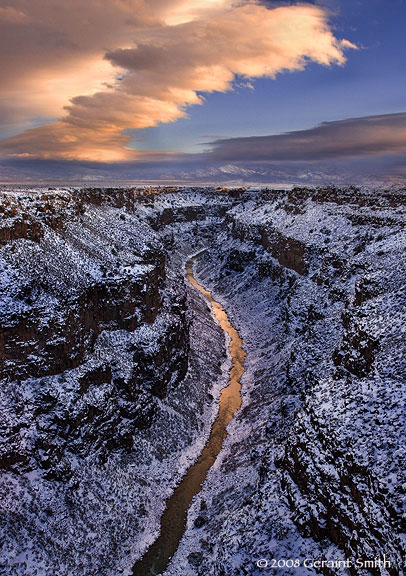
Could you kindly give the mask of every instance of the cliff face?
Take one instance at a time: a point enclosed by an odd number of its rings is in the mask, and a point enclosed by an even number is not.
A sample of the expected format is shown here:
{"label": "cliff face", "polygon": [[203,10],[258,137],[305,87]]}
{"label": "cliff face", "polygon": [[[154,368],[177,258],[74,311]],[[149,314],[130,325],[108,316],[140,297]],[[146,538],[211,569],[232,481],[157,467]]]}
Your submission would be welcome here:
{"label": "cliff face", "polygon": [[[404,452],[398,441],[402,417],[403,395],[400,391],[405,368],[399,356],[403,356],[398,314],[404,299],[404,271],[401,259],[405,239],[404,210],[397,198],[397,208],[393,210],[386,196],[367,197],[364,204],[369,207],[357,207],[362,197],[356,195],[355,202],[337,202],[344,208],[338,209],[352,226],[343,223],[339,228],[340,238],[329,244],[329,250],[311,278],[326,291],[324,296],[313,310],[313,320],[308,319],[309,331],[321,328],[329,312],[329,302],[335,301],[337,328],[325,345],[328,362],[323,371],[314,370],[307,379],[302,409],[297,414],[281,465],[284,471],[282,486],[287,492],[294,519],[303,534],[321,541],[326,538],[338,545],[354,563],[356,558],[367,559],[382,558],[384,554],[391,559],[391,567],[374,566],[369,570],[373,574],[402,574],[405,551],[402,535],[405,529],[403,512]],[[298,377],[296,356],[305,348],[300,342],[289,371]],[[348,569],[351,574],[359,574],[359,566]],[[334,570],[324,569],[325,573],[334,574]]]}
{"label": "cliff face", "polygon": [[309,256],[306,244],[279,231],[270,224],[254,225],[237,220],[232,221],[232,232],[234,237],[243,241],[246,240],[253,241],[257,244],[261,244],[263,248],[275,258],[283,268],[287,268],[293,270],[299,274],[303,275],[307,273]]}
{"label": "cliff face", "polygon": [[[187,576],[263,574],[255,563],[258,558],[382,558],[384,553],[392,562],[392,567],[342,570],[343,575],[402,575],[405,524],[404,519],[405,452],[399,440],[404,437],[405,323],[405,194],[401,191],[364,192],[354,189],[266,191],[179,189],[88,189],[20,192],[3,194],[3,219],[0,228],[0,292],[1,410],[0,485],[6,504],[1,528],[10,535],[2,555],[6,575],[36,574],[86,575],[115,574],[117,565],[129,567],[155,534],[165,498],[179,475],[196,456],[215,413],[212,384],[220,388],[223,337],[196,294],[186,293],[180,270],[187,255],[208,247],[196,264],[200,281],[221,301],[242,336],[247,354],[243,383],[243,407],[231,424],[223,452],[191,508],[186,534],[165,576]],[[20,558],[13,545],[15,541],[32,561]],[[301,567],[301,576],[314,575],[316,569]],[[16,512],[10,505],[20,493]],[[286,567],[280,574],[298,574]],[[324,568],[324,573],[332,576],[334,569]]]}
{"label": "cliff face", "polygon": [[7,242],[21,238],[29,239],[35,241],[39,241],[42,236],[42,227],[40,223],[31,220],[24,215],[14,217],[4,218],[1,223],[0,232],[0,244],[6,244]]}
{"label": "cliff face", "polygon": [[[74,368],[83,362],[86,354],[91,351],[98,335],[105,329],[120,329],[132,331],[145,322],[153,322],[159,310],[160,302],[158,286],[159,280],[159,270],[155,267],[146,265],[139,267],[135,273],[117,275],[98,279],[74,293],[67,292],[59,296],[47,291],[47,274],[41,275],[40,280],[21,281],[16,296],[25,304],[18,313],[5,311],[2,321],[2,334],[0,353],[3,359],[0,376],[14,378],[41,377]],[[36,305],[38,298],[45,297],[44,292],[49,299],[53,298],[52,307],[46,302]],[[52,252],[46,251],[47,258],[52,258]],[[30,247],[25,245],[24,250],[30,252]],[[58,256],[62,255],[59,249]]]}
{"label": "cliff face", "polygon": [[[167,574],[205,574],[213,565],[219,574],[263,573],[255,564],[256,558],[306,558],[360,559],[391,558],[391,567],[373,566],[363,569],[356,566],[342,572],[349,574],[403,574],[404,542],[404,451],[399,442],[403,429],[404,396],[401,391],[404,374],[402,331],[404,297],[403,280],[405,272],[401,255],[406,241],[404,222],[404,195],[331,190],[319,191],[297,191],[293,193],[248,193],[227,212],[226,219],[201,240],[210,248],[200,260],[199,277],[225,305],[242,336],[248,353],[243,380],[244,400],[242,411],[236,418],[220,462],[191,511],[188,531]],[[193,228],[173,223],[175,238],[193,239]],[[314,574],[316,570],[302,566],[302,574]],[[325,567],[322,572],[333,575],[336,569]],[[287,568],[280,573],[295,573]]]}
{"label": "cliff face", "polygon": [[[41,193],[5,199],[5,210],[16,213],[13,221],[30,222],[30,226],[13,227],[1,249],[2,275],[0,321],[0,377],[17,396],[11,410],[13,424],[5,426],[0,461],[3,469],[32,471],[38,465],[49,478],[69,478],[72,455],[97,452],[102,460],[111,449],[121,447],[132,449],[132,436],[136,430],[150,425],[156,408],[156,398],[164,398],[169,386],[175,386],[185,376],[188,366],[189,330],[184,289],[175,279],[166,279],[165,252],[159,239],[146,222],[141,222],[130,212],[106,205],[108,194],[97,207],[85,197],[66,193],[61,197]],[[120,355],[115,352],[113,338],[120,348]],[[33,238],[33,230],[41,231]],[[21,403],[21,395],[29,398]]]}

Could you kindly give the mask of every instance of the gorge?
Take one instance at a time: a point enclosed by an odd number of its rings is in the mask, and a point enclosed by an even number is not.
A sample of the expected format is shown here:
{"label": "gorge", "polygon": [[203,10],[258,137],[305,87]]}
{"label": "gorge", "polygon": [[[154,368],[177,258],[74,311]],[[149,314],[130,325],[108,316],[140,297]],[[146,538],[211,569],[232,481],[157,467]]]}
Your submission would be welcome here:
{"label": "gorge", "polygon": [[[240,357],[241,395],[224,424],[228,428],[204,474],[205,482],[191,493],[185,511],[185,532],[160,569],[165,576],[256,575],[268,572],[256,564],[261,559],[390,559],[390,564],[343,568],[339,574],[396,576],[405,570],[405,374],[405,191],[320,188],[286,190],[201,188],[37,188],[21,186],[1,189],[0,258],[0,344],[1,410],[0,481],[1,571],[8,576],[108,576],[117,574],[143,576],[140,561],[158,538],[165,507],[213,438],[236,350],[228,353],[221,318],[219,326],[204,297],[211,293],[242,340],[244,352]],[[191,254],[199,254],[194,266],[195,288],[184,277],[184,265]],[[301,565],[300,574],[337,574],[325,561],[323,567]],[[278,574],[299,574],[293,566],[285,565]]]}

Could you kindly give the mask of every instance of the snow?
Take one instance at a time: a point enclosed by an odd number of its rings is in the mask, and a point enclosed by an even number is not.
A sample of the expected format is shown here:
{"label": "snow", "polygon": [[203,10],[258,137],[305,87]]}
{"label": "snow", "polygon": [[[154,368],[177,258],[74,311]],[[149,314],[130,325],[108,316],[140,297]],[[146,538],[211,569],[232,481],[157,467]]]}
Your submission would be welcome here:
{"label": "snow", "polygon": [[[223,305],[241,335],[247,355],[242,382],[243,406],[229,426],[223,449],[189,511],[186,532],[164,576],[254,575],[265,573],[255,564],[259,558],[372,558],[386,554],[396,565],[391,574],[401,574],[405,543],[404,526],[406,473],[405,426],[405,253],[406,243],[404,191],[395,189],[291,190],[274,192],[257,188],[241,190],[190,188],[128,193],[128,208],[114,204],[114,190],[100,192],[110,201],[99,205],[80,200],[82,192],[74,187],[49,191],[39,188],[2,191],[6,226],[21,212],[44,228],[41,240],[21,238],[0,245],[0,318],[4,328],[17,326],[21,318],[32,316],[43,330],[65,326],[64,310],[94,284],[138,279],[143,291],[163,252],[166,258],[166,279],[159,279],[160,307],[154,320],[146,323],[139,307],[137,324],[131,331],[105,322],[79,362],[65,371],[4,381],[0,393],[2,428],[7,434],[4,453],[21,455],[21,462],[1,472],[3,546],[0,565],[6,576],[93,575],[126,574],[156,537],[165,500],[203,447],[217,412],[217,400],[230,368],[223,335],[200,295],[188,287],[191,350],[187,374],[177,386],[171,377],[166,397],[151,397],[146,381],[134,407],[139,411],[155,408],[151,425],[132,431],[133,448],[99,448],[98,435],[126,435],[133,417],[118,414],[127,401],[114,379],[130,382],[136,350],[155,357],[169,328],[182,322],[176,309],[186,287],[181,277],[186,257],[208,248],[197,260],[197,278]],[[71,470],[63,479],[51,479],[37,463],[53,456],[46,445],[37,444],[45,429],[61,435],[53,416],[80,418],[79,434],[61,442],[61,470]],[[35,339],[26,337],[27,364],[43,369],[46,363],[35,348]],[[78,394],[87,374],[101,373],[101,381]],[[281,240],[292,254],[281,257],[274,246]],[[300,572],[286,566],[277,572],[289,576]],[[84,409],[91,406],[97,416],[88,421]],[[61,332],[47,339],[57,347]],[[112,366],[112,378],[102,376],[106,366]],[[314,574],[314,569],[301,567],[300,575]],[[163,217],[168,209],[173,217],[165,224]],[[61,228],[51,217],[62,216]],[[52,205],[49,214],[40,207]],[[15,370],[11,358],[7,369]]]}

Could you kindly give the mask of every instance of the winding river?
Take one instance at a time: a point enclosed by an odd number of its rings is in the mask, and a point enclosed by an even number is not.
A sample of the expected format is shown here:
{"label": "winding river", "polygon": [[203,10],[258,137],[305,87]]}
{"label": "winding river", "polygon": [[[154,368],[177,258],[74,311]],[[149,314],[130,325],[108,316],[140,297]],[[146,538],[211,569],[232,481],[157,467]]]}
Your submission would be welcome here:
{"label": "winding river", "polygon": [[200,490],[209,470],[214,463],[222,447],[223,442],[227,435],[226,428],[235,413],[241,407],[241,388],[240,381],[244,368],[245,352],[242,347],[242,340],[236,330],[230,322],[226,313],[221,304],[214,300],[210,292],[197,282],[193,273],[193,264],[201,252],[188,260],[186,266],[186,277],[193,286],[202,293],[211,306],[213,312],[222,329],[227,333],[230,339],[229,347],[232,361],[232,366],[230,370],[228,385],[222,389],[219,401],[219,411],[206,444],[196,463],[192,465],[166,502],[166,507],[161,519],[160,534],[144,555],[134,566],[132,572],[133,576],[155,576],[162,573],[167,567],[179,544],[185,530],[187,515],[192,499]]}

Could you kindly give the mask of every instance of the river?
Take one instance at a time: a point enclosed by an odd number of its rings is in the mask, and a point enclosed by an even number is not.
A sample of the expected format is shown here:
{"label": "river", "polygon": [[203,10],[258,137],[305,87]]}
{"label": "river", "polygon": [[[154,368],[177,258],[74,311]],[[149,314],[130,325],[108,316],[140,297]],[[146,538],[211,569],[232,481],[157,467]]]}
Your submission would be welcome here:
{"label": "river", "polygon": [[177,549],[185,530],[188,510],[194,496],[199,493],[209,471],[217,458],[227,434],[226,428],[236,412],[241,406],[241,386],[240,381],[244,368],[245,352],[242,346],[242,340],[237,331],[231,324],[225,311],[220,303],[213,299],[212,294],[196,281],[193,271],[193,264],[200,253],[186,261],[186,278],[205,298],[209,303],[216,318],[221,327],[230,338],[229,347],[232,363],[229,375],[228,385],[222,389],[219,401],[219,411],[206,444],[196,462],[190,467],[181,481],[167,501],[160,525],[160,534],[144,555],[134,566],[132,572],[133,576],[155,576],[164,572]]}

